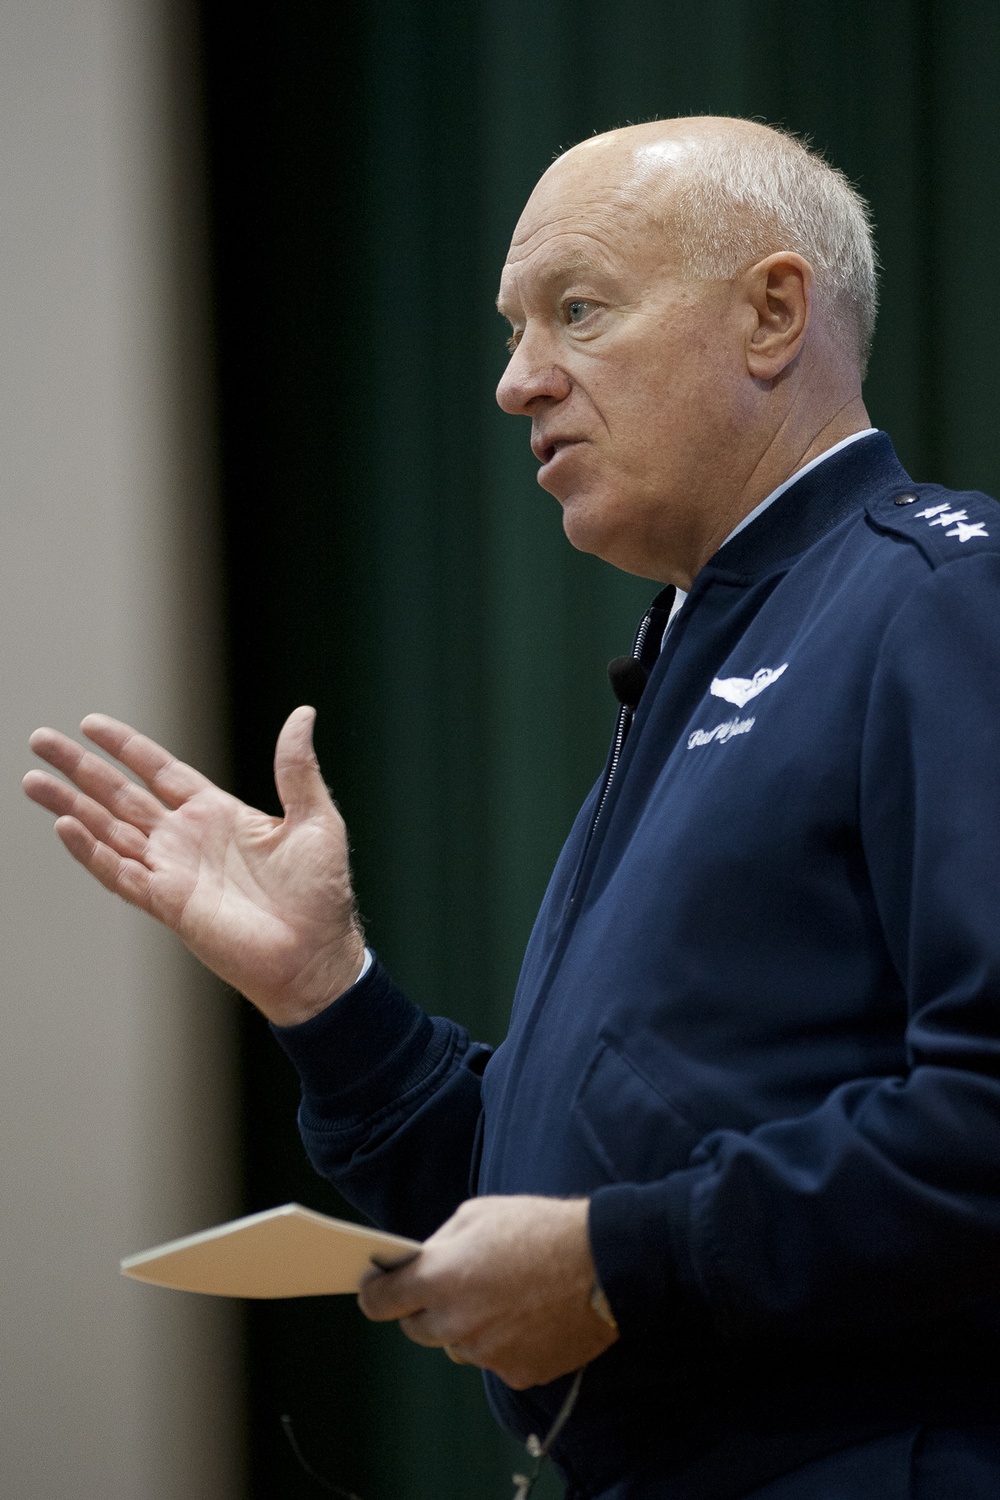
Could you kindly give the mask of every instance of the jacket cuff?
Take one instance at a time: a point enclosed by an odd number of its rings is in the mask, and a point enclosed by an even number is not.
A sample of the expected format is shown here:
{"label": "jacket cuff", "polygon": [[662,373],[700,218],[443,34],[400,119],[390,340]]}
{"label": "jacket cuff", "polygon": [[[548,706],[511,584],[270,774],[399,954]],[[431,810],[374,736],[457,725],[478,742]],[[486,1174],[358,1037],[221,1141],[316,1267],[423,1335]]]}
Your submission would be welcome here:
{"label": "jacket cuff", "polygon": [[370,1092],[377,1074],[379,1090],[390,1092],[409,1079],[424,1057],[433,1031],[431,1020],[398,989],[376,956],[368,970],[354,985],[325,1009],[301,1024],[285,1027],[271,1024],[272,1033],[298,1070],[305,1098],[348,1102],[352,1096]]}
{"label": "jacket cuff", "polygon": [[693,1201],[704,1174],[696,1169],[688,1169],[651,1184],[613,1184],[597,1189],[590,1198],[589,1235],[598,1283],[606,1296],[623,1338],[642,1340],[683,1337],[692,1338],[715,1332],[711,1309],[700,1284],[691,1253]]}

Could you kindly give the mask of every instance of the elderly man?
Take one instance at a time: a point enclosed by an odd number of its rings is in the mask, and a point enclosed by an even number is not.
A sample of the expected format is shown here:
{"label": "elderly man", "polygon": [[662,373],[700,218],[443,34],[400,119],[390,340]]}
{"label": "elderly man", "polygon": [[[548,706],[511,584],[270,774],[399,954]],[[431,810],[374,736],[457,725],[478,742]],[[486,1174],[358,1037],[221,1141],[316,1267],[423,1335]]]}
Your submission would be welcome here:
{"label": "elderly man", "polygon": [[93,715],[83,732],[142,780],[144,788],[53,730],[37,731],[32,746],[71,783],[33,771],[26,790],[54,813],[62,841],[106,886],[158,917],[270,1018],[303,1079],[302,1132],[314,1164],[379,1224],[428,1238],[418,1259],[364,1288],[363,1310],[484,1369],[497,1416],[521,1436],[546,1432],[579,1394],[552,1447],[573,1496],[626,1500],[892,1496],[947,1500],[997,1495],[1000,1482],[1000,785],[994,749],[1000,721],[1000,513],[988,497],[913,484],[868,418],[859,392],[876,296],[866,209],[843,177],[786,135],[745,121],[694,119],[632,127],[577,145],[544,174],[515,229],[498,301],[513,330],[500,406],[530,418],[540,483],[559,501],[571,543],[663,585],[614,679],[623,704],[609,762],[569,836],[529,943],[506,1043],[492,1056],[449,1021],[425,1017],[365,949],[355,914],[343,827],[311,754],[311,710],[291,715],[275,752],[283,821],[245,807],[124,725]]}

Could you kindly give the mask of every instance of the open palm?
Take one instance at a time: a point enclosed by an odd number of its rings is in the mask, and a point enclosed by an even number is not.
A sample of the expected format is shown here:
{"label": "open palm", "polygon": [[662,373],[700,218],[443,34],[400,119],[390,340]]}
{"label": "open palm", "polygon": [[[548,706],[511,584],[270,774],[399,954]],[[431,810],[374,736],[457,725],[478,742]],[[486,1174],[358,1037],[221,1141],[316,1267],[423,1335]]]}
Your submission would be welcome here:
{"label": "open palm", "polygon": [[254,1002],[271,1020],[293,1025],[313,1015],[354,982],[363,960],[363,939],[355,913],[344,824],[324,785],[312,747],[313,709],[296,708],[280,732],[275,753],[275,780],[285,817],[277,819],[241,802],[128,726],[103,715],[89,715],[81,726],[85,735],[140,780],[135,780],[56,730],[38,729],[31,738],[31,749],[68,780],[38,770],[23,779],[27,796],[57,814],[56,830],[69,852],[104,885],[174,930],[201,961]]}

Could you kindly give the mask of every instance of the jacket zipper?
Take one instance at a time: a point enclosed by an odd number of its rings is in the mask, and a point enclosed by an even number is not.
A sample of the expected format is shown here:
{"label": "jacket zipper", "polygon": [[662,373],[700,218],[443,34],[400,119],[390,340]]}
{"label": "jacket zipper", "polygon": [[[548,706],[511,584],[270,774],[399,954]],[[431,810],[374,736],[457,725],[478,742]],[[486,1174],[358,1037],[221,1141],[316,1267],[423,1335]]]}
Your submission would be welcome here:
{"label": "jacket zipper", "polygon": [[[634,713],[632,708],[623,704],[619,711],[611,756],[598,803],[581,856],[569,901],[570,907],[575,900],[579,883],[599,820],[603,812],[620,759]],[[653,610],[649,609],[643,617],[638,627],[631,652],[633,659],[640,660],[652,620]]]}
{"label": "jacket zipper", "polygon": [[[588,837],[588,844],[594,832],[605,805],[619,762],[629,727],[634,716],[634,708],[623,704],[620,709],[616,729],[612,753],[601,796],[594,817]],[[652,610],[648,610],[642,619],[637,630],[631,654],[634,660],[640,660],[652,619]]]}

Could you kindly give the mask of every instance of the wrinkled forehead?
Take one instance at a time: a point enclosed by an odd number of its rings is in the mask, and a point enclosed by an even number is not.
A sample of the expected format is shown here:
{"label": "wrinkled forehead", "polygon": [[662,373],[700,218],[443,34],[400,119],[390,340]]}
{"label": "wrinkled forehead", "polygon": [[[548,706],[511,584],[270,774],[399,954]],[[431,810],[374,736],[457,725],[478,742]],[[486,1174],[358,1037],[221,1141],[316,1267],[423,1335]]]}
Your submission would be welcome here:
{"label": "wrinkled forehead", "polygon": [[626,176],[621,167],[603,153],[599,156],[579,157],[576,149],[557,160],[543,175],[531,193],[514,229],[507,258],[509,262],[520,260],[530,253],[540,237],[569,225],[584,227],[591,223],[600,224],[608,229],[624,214],[634,211],[635,206],[628,189]]}
{"label": "wrinkled forehead", "polygon": [[621,144],[613,138],[599,137],[576,146],[552,164],[536,185],[515,227],[505,265],[514,270],[556,237],[577,237],[595,242],[610,254],[632,258],[654,249],[660,258],[670,250],[664,230],[679,177],[678,171],[690,157],[689,143],[680,140]]}
{"label": "wrinkled forehead", "polygon": [[652,244],[650,235],[626,206],[598,202],[578,204],[537,218],[519,242],[513,242],[501,274],[497,309],[514,322],[535,298],[549,299],[571,283],[636,290],[658,266],[665,266],[670,257]]}

